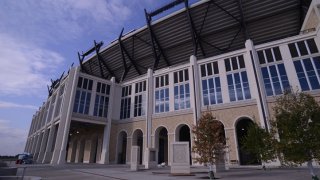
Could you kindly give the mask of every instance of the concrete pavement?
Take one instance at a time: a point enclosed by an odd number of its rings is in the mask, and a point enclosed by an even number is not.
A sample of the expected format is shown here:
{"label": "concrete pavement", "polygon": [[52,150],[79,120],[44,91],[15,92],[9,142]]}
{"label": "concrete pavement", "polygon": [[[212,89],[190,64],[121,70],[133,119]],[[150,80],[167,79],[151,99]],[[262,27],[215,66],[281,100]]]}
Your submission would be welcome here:
{"label": "concrete pavement", "polygon": [[[152,169],[150,170],[141,170],[137,172],[130,171],[129,166],[121,165],[108,165],[86,164],[81,165],[79,164],[66,164],[61,166],[41,165],[25,165],[26,167],[25,175],[30,176],[39,176],[44,179],[78,180],[118,180],[165,180],[196,179],[205,179],[207,176],[207,169],[203,167],[191,167],[192,176],[174,176],[170,175],[170,167]],[[255,168],[242,167],[228,170],[228,171],[218,173],[217,176],[219,179],[226,180],[279,180],[306,180],[311,179],[308,169],[303,167],[293,168],[275,168],[264,171],[257,167]],[[320,175],[320,171],[318,167],[315,170],[318,175]]]}

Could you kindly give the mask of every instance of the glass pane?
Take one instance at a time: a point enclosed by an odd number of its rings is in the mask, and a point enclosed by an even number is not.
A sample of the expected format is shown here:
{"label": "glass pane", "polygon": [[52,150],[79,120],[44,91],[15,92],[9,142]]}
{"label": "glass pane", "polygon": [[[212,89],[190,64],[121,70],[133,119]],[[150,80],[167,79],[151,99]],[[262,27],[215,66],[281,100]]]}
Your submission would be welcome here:
{"label": "glass pane", "polygon": [[81,88],[86,89],[87,89],[88,79],[84,78],[83,83],[83,87]]}
{"label": "glass pane", "polygon": [[310,84],[312,88],[313,89],[319,89],[320,87],[318,79],[313,66],[311,61],[308,57],[308,59],[304,59],[303,62],[308,76]]}
{"label": "glass pane", "polygon": [[242,71],[244,72],[241,72],[242,81],[243,83],[243,87],[244,91],[245,99],[251,99],[250,88],[249,89],[249,84],[247,76],[246,71]]}
{"label": "glass pane", "polygon": [[227,72],[231,70],[230,61],[230,59],[225,59],[224,62],[225,60],[225,64],[226,70]]}
{"label": "glass pane", "polygon": [[201,68],[201,77],[205,77],[206,75],[206,65],[202,65],[200,66]]}
{"label": "glass pane", "polygon": [[300,55],[303,56],[304,55],[308,55],[308,52],[305,44],[304,41],[300,41],[298,42],[297,43],[298,47],[300,51]]}
{"label": "glass pane", "polygon": [[107,85],[106,94],[109,95],[110,93],[110,85]]}
{"label": "glass pane", "polygon": [[78,109],[80,97],[80,90],[77,90],[76,93],[75,99],[74,103],[73,112],[78,112]]}
{"label": "glass pane", "polygon": [[[179,82],[183,82],[184,81],[183,78],[183,71],[179,71]],[[167,84],[166,83],[166,85],[167,85]]]}
{"label": "glass pane", "polygon": [[188,81],[189,79],[188,69],[185,69],[184,71],[185,77],[185,81]]}
{"label": "glass pane", "polygon": [[236,89],[237,99],[239,100],[243,100],[242,84],[241,83],[240,79],[240,75],[239,73],[235,73],[234,76],[235,83]]}
{"label": "glass pane", "polygon": [[184,85],[180,85],[180,109],[185,109],[185,96],[184,98],[185,94],[184,89]]}
{"label": "glass pane", "polygon": [[85,93],[87,94],[86,99],[85,110],[85,114],[88,114],[89,113],[90,101],[91,97],[91,93]]}
{"label": "glass pane", "polygon": [[81,77],[79,77],[78,82],[78,83],[77,87],[80,88],[82,87],[82,82],[83,78]]}
{"label": "glass pane", "polygon": [[222,103],[222,98],[221,89],[220,78],[218,77],[216,77],[215,80],[216,89],[217,103]]}
{"label": "glass pane", "polygon": [[300,84],[302,91],[306,91],[309,90],[309,86],[304,73],[300,60],[298,61],[294,61],[294,63],[297,74]]}
{"label": "glass pane", "polygon": [[288,45],[292,58],[297,57],[298,57],[298,53],[295,46],[295,43],[292,43]]}
{"label": "glass pane", "polygon": [[92,80],[89,80],[89,85],[88,90],[92,90],[92,86],[93,82]]}
{"label": "glass pane", "polygon": [[272,54],[271,49],[266,49],[265,52],[267,60],[269,63],[274,61],[273,58]]}
{"label": "glass pane", "polygon": [[278,61],[282,60],[282,59],[279,47],[274,47],[273,49],[274,55],[276,59],[276,61]]}
{"label": "glass pane", "polygon": [[159,77],[156,77],[156,81],[155,79],[156,83],[156,88],[160,87],[159,86]]}
{"label": "glass pane", "polygon": [[232,57],[231,59],[232,67],[233,70],[237,70],[238,69],[237,58],[236,57]]}
{"label": "glass pane", "polygon": [[216,104],[215,94],[214,79],[212,78],[210,79],[208,79],[209,86],[209,90],[210,104]]}
{"label": "glass pane", "polygon": [[174,83],[178,83],[178,73],[176,72],[174,72]]}
{"label": "glass pane", "polygon": [[97,116],[98,107],[99,103],[99,95],[96,95],[95,101],[94,112],[94,116]]}
{"label": "glass pane", "polygon": [[307,42],[309,49],[311,53],[318,53],[318,49],[315,43],[314,39],[308,39]]}
{"label": "glass pane", "polygon": [[204,105],[208,105],[209,104],[208,97],[208,93],[207,80],[202,80],[202,84],[203,92],[202,90],[203,97],[203,101]]}
{"label": "glass pane", "polygon": [[105,94],[106,90],[106,84],[102,84],[101,93]]}
{"label": "glass pane", "polygon": [[236,100],[235,97],[235,93],[233,83],[233,79],[232,74],[228,74],[230,75],[227,75],[228,86],[229,92],[230,101],[234,101]]}
{"label": "glass pane", "polygon": [[164,76],[161,76],[160,79],[160,87],[163,87],[164,85],[164,80],[165,82]]}
{"label": "glass pane", "polygon": [[212,69],[212,65],[213,64],[209,63],[207,65],[207,72],[208,76],[212,75],[213,73]]}
{"label": "glass pane", "polygon": [[219,74],[218,63],[217,62],[213,62],[214,74]]}
{"label": "glass pane", "polygon": [[167,73],[165,76],[165,85],[169,85],[169,75]]}
{"label": "glass pane", "polygon": [[239,56],[238,56],[240,68],[245,68],[245,64],[244,59],[242,55],[241,55]]}
{"label": "glass pane", "polygon": [[262,50],[257,52],[260,64],[265,64],[265,60],[263,51]]}

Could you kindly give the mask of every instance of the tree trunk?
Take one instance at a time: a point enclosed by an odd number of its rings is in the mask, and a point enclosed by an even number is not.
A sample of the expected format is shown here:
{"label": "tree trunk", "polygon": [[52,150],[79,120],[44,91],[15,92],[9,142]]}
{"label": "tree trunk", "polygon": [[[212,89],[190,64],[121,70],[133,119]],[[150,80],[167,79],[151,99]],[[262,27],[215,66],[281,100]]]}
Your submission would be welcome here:
{"label": "tree trunk", "polygon": [[307,163],[307,165],[309,169],[310,173],[312,176],[313,178],[315,176],[314,171],[314,169],[312,164],[312,160],[309,160]]}
{"label": "tree trunk", "polygon": [[209,174],[208,172],[210,180],[215,179],[212,165],[210,162],[209,167]]}

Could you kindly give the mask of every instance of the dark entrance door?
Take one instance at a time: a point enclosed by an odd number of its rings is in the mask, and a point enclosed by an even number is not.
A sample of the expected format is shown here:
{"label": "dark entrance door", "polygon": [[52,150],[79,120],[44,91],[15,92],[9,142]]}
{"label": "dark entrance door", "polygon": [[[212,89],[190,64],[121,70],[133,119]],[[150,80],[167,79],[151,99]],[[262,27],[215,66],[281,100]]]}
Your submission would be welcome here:
{"label": "dark entrance door", "polygon": [[192,164],[191,149],[191,145],[190,132],[190,128],[186,125],[184,125],[180,128],[179,133],[179,142],[189,142],[189,148],[190,160],[190,164]]}
{"label": "dark entrance door", "polygon": [[257,165],[261,164],[260,160],[257,157],[250,153],[243,150],[243,145],[242,140],[247,134],[248,128],[250,124],[254,124],[253,123],[250,119],[240,119],[236,125],[236,130],[238,146],[238,151],[239,155],[240,165]]}
{"label": "dark entrance door", "polygon": [[168,159],[168,155],[167,157],[168,151],[168,137],[167,130],[164,128],[162,128],[159,133],[159,141],[158,158],[158,164],[165,162],[167,163]]}

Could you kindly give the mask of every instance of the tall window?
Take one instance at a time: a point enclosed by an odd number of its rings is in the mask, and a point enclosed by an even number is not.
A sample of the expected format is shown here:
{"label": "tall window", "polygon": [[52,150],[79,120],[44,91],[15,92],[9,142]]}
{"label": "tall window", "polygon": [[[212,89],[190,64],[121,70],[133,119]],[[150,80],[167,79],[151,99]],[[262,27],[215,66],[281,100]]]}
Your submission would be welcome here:
{"label": "tall window", "polygon": [[60,113],[61,106],[64,90],[64,86],[63,84],[60,88],[58,95],[58,98],[55,110],[54,117],[57,117]]}
{"label": "tall window", "polygon": [[238,101],[242,100],[251,99],[251,97],[248,80],[247,74],[245,68],[245,64],[244,60],[243,55],[242,55],[230,58],[224,60],[227,74],[227,78],[228,86],[230,101]]}
{"label": "tall window", "polygon": [[290,52],[294,62],[294,64],[299,81],[302,91],[306,91],[311,90],[320,89],[320,83],[319,85],[320,79],[320,57],[318,49],[315,43],[314,39],[309,39],[307,40],[301,41],[289,44],[288,47],[289,45]]}
{"label": "tall window", "polygon": [[189,78],[188,69],[187,69],[176,72],[174,72],[174,109],[177,110],[190,108],[190,97]]}
{"label": "tall window", "polygon": [[265,88],[267,96],[270,96],[282,94],[284,90],[290,90],[290,86],[285,68],[282,59],[279,47],[273,47],[275,48],[270,48],[263,50],[258,51],[259,63],[260,61],[262,75]]}
{"label": "tall window", "polygon": [[218,61],[210,63],[204,64],[200,66],[201,70],[202,93],[203,104],[204,106],[208,105],[212,105],[224,102],[222,100],[221,87],[219,74],[218,63]]}
{"label": "tall window", "polygon": [[141,116],[145,115],[146,99],[146,81],[142,81],[135,84],[135,91],[134,108],[134,117]]}
{"label": "tall window", "polygon": [[86,78],[80,77],[79,76],[77,87],[75,99],[74,104],[73,112],[84,114],[88,114],[89,112],[89,110],[91,95],[93,81]]}
{"label": "tall window", "polygon": [[120,119],[123,119],[130,118],[131,101],[131,90],[132,86],[130,85],[128,86],[122,87],[122,93],[121,104],[120,115]]}
{"label": "tall window", "polygon": [[95,101],[94,112],[93,116],[103,117],[107,117],[108,107],[110,91],[110,85],[98,82],[97,85]]}
{"label": "tall window", "polygon": [[155,113],[168,112],[169,110],[169,77],[167,73],[166,75],[160,76],[155,78]]}

